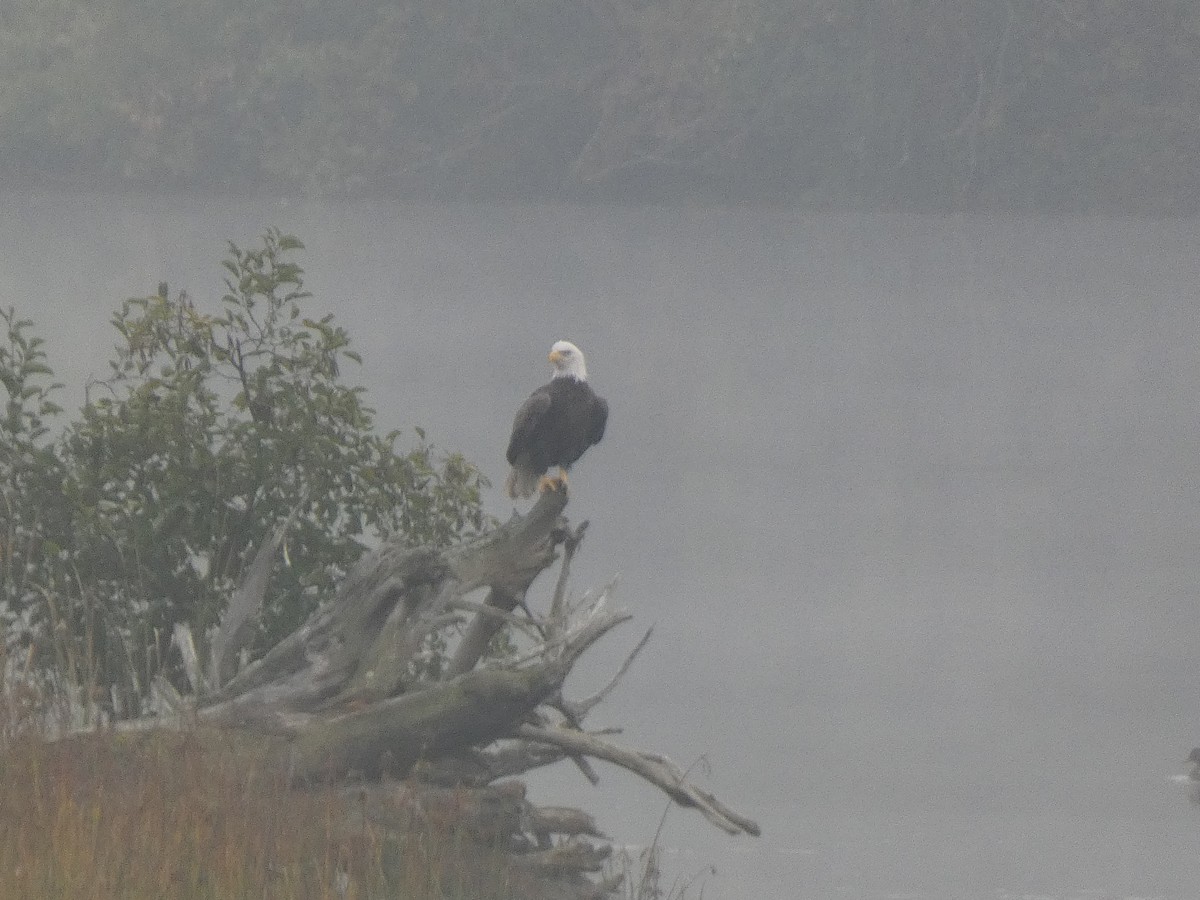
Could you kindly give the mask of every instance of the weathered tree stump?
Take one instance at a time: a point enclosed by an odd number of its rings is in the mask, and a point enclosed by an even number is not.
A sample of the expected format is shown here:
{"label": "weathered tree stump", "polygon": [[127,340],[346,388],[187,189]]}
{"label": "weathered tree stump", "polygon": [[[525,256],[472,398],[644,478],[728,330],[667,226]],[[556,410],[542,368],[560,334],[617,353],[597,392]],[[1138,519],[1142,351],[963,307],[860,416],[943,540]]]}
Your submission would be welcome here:
{"label": "weathered tree stump", "polygon": [[[400,828],[454,813],[463,830],[482,845],[506,847],[518,869],[543,886],[540,895],[568,898],[604,896],[615,882],[584,875],[599,871],[610,852],[592,818],[580,810],[531,806],[517,775],[570,758],[590,780],[598,780],[589,760],[601,759],[635,772],[680,805],[695,808],[729,834],[759,834],[758,826],[689,782],[683,770],[661,755],[624,748],[582,728],[586,715],[609,691],[645,644],[649,631],[608,686],[590,698],[573,702],[562,696],[562,685],[580,655],[630,614],[613,606],[610,587],[571,604],[566,588],[570,562],[583,537],[587,522],[572,531],[562,514],[568,499],[563,490],[543,493],[530,511],[477,538],[444,550],[388,544],[366,554],[346,578],[337,595],[263,657],[236,674],[232,663],[252,631],[248,626],[260,607],[273,557],[283,539],[283,526],[261,549],[217,633],[209,637],[212,651],[202,667],[185,628],[177,636],[198,696],[189,708],[198,722],[273,741],[299,784],[348,784],[348,808],[381,828]],[[546,615],[517,614],[534,579],[560,558],[562,567]],[[515,655],[488,658],[491,640],[504,627],[525,635]],[[426,650],[435,636],[449,648],[440,669]],[[482,603],[467,595],[487,591]]]}

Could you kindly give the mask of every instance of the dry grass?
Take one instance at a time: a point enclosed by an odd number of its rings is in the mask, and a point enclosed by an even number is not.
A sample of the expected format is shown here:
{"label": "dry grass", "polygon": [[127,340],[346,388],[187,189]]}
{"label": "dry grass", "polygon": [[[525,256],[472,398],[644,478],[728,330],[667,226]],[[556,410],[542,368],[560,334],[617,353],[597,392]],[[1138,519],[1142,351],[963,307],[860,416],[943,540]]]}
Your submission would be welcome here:
{"label": "dry grass", "polygon": [[196,733],[162,734],[132,738],[103,734],[50,743],[22,736],[0,751],[0,897],[75,900],[191,898],[315,898],[403,897],[409,899],[511,897],[502,860],[463,842],[453,830],[425,830],[390,839],[363,825],[351,826],[339,794],[301,792],[217,738]]}
{"label": "dry grass", "polygon": [[278,780],[240,767],[231,755],[186,733],[131,740],[102,735],[47,744],[26,738],[11,746],[0,764],[0,809],[5,827],[0,842],[0,896],[37,898],[274,897],[332,897],[337,860],[333,854],[333,822],[320,804],[292,792]]}
{"label": "dry grass", "polygon": [[[194,730],[120,734],[107,730],[55,740],[49,736],[96,719],[87,690],[64,691],[68,679],[34,679],[26,666],[11,666],[0,648],[0,900],[276,900],[533,900],[546,896],[565,897],[513,869],[505,853],[479,843],[450,816],[431,808],[419,826],[397,834],[364,823],[362,806],[339,791],[297,790],[281,773],[277,760],[214,731]],[[653,852],[638,865],[625,858],[610,868],[625,874],[625,898],[683,900],[682,890],[663,894]]]}

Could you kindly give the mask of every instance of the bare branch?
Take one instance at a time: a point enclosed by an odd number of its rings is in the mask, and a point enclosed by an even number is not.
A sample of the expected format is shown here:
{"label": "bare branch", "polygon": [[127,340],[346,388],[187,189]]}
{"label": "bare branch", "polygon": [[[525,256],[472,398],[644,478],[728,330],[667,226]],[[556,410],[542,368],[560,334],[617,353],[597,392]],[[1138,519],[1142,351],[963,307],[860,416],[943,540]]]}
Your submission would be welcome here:
{"label": "bare branch", "polygon": [[574,808],[553,806],[555,807],[531,807],[527,813],[527,829],[540,838],[538,844],[542,844],[542,837],[546,836],[546,846],[549,834],[563,834],[571,836],[584,835],[601,838],[608,837],[597,828],[594,818],[590,814]]}
{"label": "bare branch", "polygon": [[611,629],[633,617],[629,612],[620,608],[610,608],[609,601],[615,582],[611,582],[593,600],[589,599],[587,610],[572,609],[569,619],[561,633],[549,636],[544,643],[531,649],[528,653],[516,660],[514,664],[519,665],[542,658],[561,658],[571,664],[589,647]]}
{"label": "bare branch", "polygon": [[556,746],[570,753],[576,753],[607,761],[633,772],[661,789],[679,805],[698,809],[710,822],[730,834],[748,833],[757,837],[762,831],[755,822],[736,813],[716,800],[712,795],[687,781],[685,774],[679,767],[664,756],[621,748],[585,733],[566,729],[553,729],[523,724],[515,730],[515,736]]}
{"label": "bare branch", "polygon": [[618,671],[606,686],[592,696],[580,701],[569,701],[564,698],[559,698],[566,713],[574,720],[573,724],[578,725],[594,707],[604,700],[628,670],[636,658],[648,642],[654,630],[654,626],[650,626],[645,633],[642,638],[630,653]]}
{"label": "bare branch", "polygon": [[518,616],[492,605],[465,600],[457,600],[448,604],[449,608],[478,613],[483,616],[493,618],[502,623],[507,624],[536,638],[542,638],[543,634],[537,622],[531,618]]}
{"label": "bare branch", "polygon": [[234,592],[211,641],[206,690],[196,693],[206,693],[217,689],[235,675],[237,658],[253,635],[253,624],[261,610],[275,556],[299,510],[293,510],[286,520],[278,525],[270,539],[259,548],[241,583]]}
{"label": "bare branch", "polygon": [[569,531],[563,543],[563,555],[559,574],[548,617],[550,628],[552,632],[559,627],[564,617],[564,607],[567,587],[569,579],[570,566],[576,551],[582,542],[589,522],[585,520],[573,532]]}

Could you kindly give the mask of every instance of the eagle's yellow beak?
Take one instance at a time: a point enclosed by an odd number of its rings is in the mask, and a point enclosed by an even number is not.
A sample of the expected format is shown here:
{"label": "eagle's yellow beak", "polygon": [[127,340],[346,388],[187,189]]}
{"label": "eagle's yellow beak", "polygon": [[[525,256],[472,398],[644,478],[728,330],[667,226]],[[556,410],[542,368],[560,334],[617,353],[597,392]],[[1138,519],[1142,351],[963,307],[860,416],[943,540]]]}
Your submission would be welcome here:
{"label": "eagle's yellow beak", "polygon": [[557,366],[562,360],[563,357],[560,351],[552,351],[549,355],[548,360],[553,364]]}

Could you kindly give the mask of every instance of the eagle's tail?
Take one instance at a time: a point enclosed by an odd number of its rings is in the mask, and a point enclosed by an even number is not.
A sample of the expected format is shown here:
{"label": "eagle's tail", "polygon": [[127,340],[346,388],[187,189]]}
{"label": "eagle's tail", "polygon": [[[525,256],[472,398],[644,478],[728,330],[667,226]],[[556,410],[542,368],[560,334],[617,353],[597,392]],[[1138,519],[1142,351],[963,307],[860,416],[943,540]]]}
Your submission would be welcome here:
{"label": "eagle's tail", "polygon": [[537,489],[539,480],[539,473],[524,469],[520,469],[515,466],[510,469],[505,484],[505,489],[508,496],[513,499],[526,498],[534,494]]}

